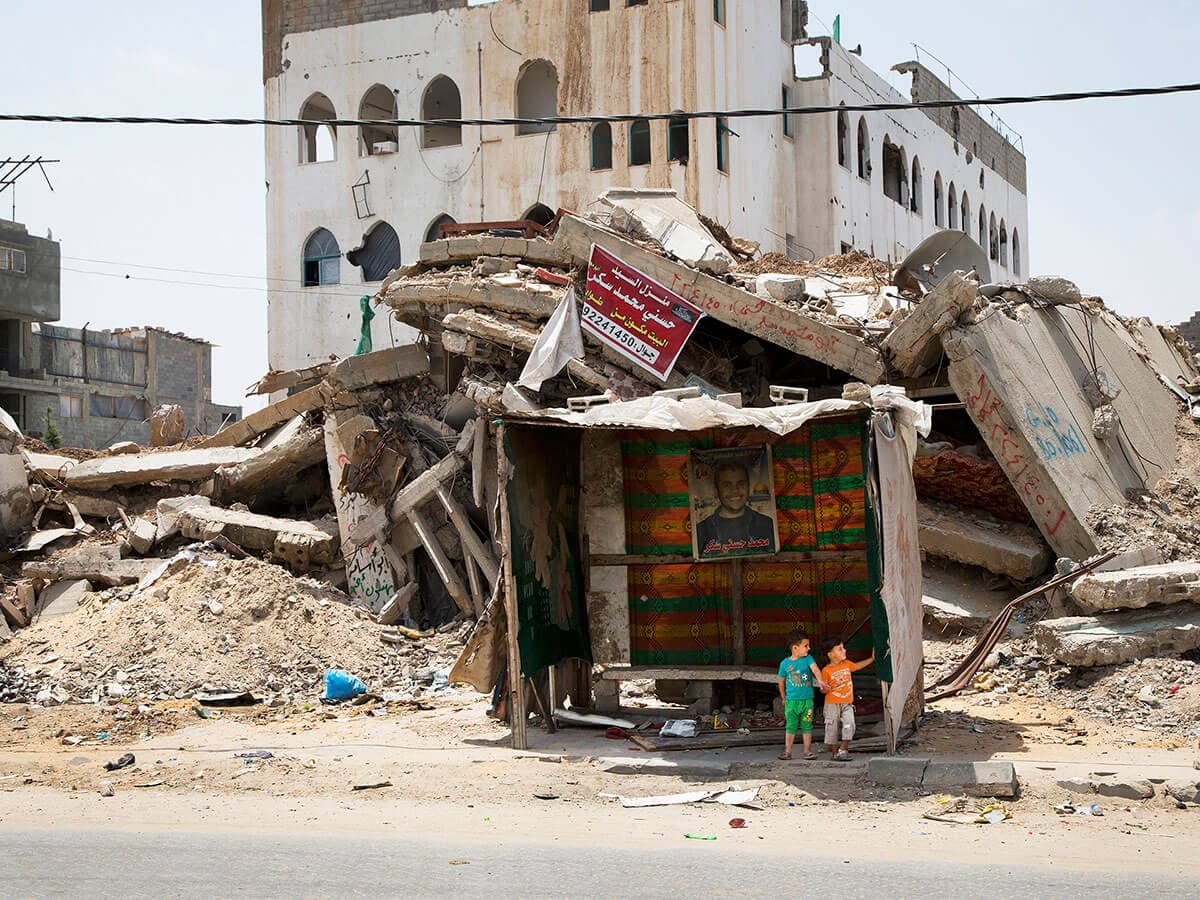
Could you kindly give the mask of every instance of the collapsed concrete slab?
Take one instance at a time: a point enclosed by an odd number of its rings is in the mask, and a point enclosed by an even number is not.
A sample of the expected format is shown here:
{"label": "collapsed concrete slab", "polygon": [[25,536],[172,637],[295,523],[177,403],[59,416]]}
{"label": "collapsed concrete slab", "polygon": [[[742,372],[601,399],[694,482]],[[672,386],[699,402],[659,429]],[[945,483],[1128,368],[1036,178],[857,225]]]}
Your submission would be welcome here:
{"label": "collapsed concrete slab", "polygon": [[135,456],[99,457],[84,461],[67,470],[63,479],[72,488],[103,490],[114,487],[174,481],[195,482],[206,479],[222,466],[242,463],[260,454],[261,450],[233,447],[213,447],[215,448],[159,452]]}
{"label": "collapsed concrete slab", "polygon": [[1087,667],[1113,665],[1153,656],[1187,652],[1200,648],[1200,608],[1192,604],[1183,604],[1169,608],[1121,613],[1111,613],[1093,617],[1070,617],[1046,620],[1034,626],[1033,632],[1041,653],[1052,656],[1067,665]]}
{"label": "collapsed concrete slab", "polygon": [[204,448],[231,447],[240,446],[302,414],[318,408],[324,401],[321,390],[314,386],[261,409],[223,429],[200,444]]}
{"label": "collapsed concrete slab", "polygon": [[88,554],[56,561],[36,561],[22,565],[22,577],[37,578],[51,582],[66,580],[84,580],[109,587],[136,583],[153,571],[162,561],[155,559],[126,559],[98,554]]}
{"label": "collapsed concrete slab", "polygon": [[483,307],[537,319],[549,319],[561,299],[561,289],[554,289],[538,284],[536,289],[530,291],[522,280],[502,275],[490,278],[467,276],[455,278],[435,277],[397,281],[380,294],[383,303],[392,308],[400,319],[417,323],[425,316],[441,316],[473,307]]}
{"label": "collapsed concrete slab", "polygon": [[733,256],[720,245],[702,222],[694,209],[678,197],[673,189],[631,188],[610,188],[598,197],[597,205],[608,214],[614,227],[642,238],[655,240],[666,252],[690,266],[712,275],[722,275],[729,272],[734,262]]}
{"label": "collapsed concrete slab", "polygon": [[1011,589],[991,589],[986,585],[987,576],[977,568],[947,563],[930,556],[923,564],[922,604],[925,623],[941,632],[953,634],[979,631],[995,618],[1017,593]]}
{"label": "collapsed concrete slab", "polygon": [[386,384],[421,376],[429,372],[430,364],[428,355],[422,347],[410,344],[345,358],[335,364],[326,376],[326,381],[333,392],[357,390],[375,385]]}
{"label": "collapsed concrete slab", "polygon": [[[1126,494],[1151,488],[1175,462],[1177,401],[1143,360],[1132,337],[1112,314],[1084,306],[1050,306],[1038,309],[1025,305],[992,305],[971,324],[952,329],[944,338],[950,381],[995,458],[1000,462],[1039,529],[1058,555],[1081,560],[1097,552],[1097,539],[1085,520],[1090,509],[1126,503]],[[1095,410],[1115,390],[1111,403],[1121,426],[1109,439],[1096,438],[1091,429]],[[1107,385],[1103,391],[1085,391],[1086,383]]]}
{"label": "collapsed concrete slab", "polygon": [[1140,609],[1148,606],[1186,601],[1200,602],[1200,562],[1176,562],[1114,571],[1091,573],[1080,578],[1071,589],[1071,596],[1084,611],[1090,613],[1126,609]]}
{"label": "collapsed concrete slab", "polygon": [[923,501],[918,503],[918,531],[920,547],[927,554],[982,568],[994,573],[1011,577],[1019,581],[1029,580],[1045,572],[1054,560],[1053,554],[1035,530],[1027,526],[1000,520],[981,511],[971,511],[941,503]]}
{"label": "collapsed concrete slab", "polygon": [[857,337],[814,318],[745,291],[691,268],[656,255],[626,240],[616,233],[574,216],[563,216],[555,240],[555,246],[579,265],[587,266],[593,243],[618,256],[625,262],[697,306],[708,315],[758,338],[847,373],[869,384],[879,383],[885,375],[880,353]]}
{"label": "collapsed concrete slab", "polygon": [[919,375],[936,365],[942,354],[941,338],[975,302],[979,286],[977,281],[966,277],[964,273],[953,272],[941,281],[883,341],[883,354],[893,372],[906,378]]}
{"label": "collapsed concrete slab", "polygon": [[541,265],[561,265],[564,261],[556,247],[549,242],[538,238],[529,239],[516,237],[485,235],[473,235],[449,238],[421,244],[419,260],[422,265],[431,266],[471,262],[480,256],[513,257]]}
{"label": "collapsed concrete slab", "polygon": [[93,589],[91,583],[86,580],[63,580],[50,585],[44,589],[38,600],[38,610],[34,618],[34,623],[50,621],[75,612]]}
{"label": "collapsed concrete slab", "polygon": [[318,565],[330,564],[337,556],[339,543],[335,527],[324,527],[318,523],[279,518],[214,506],[207,502],[190,504],[178,512],[179,529],[185,537],[195,540],[210,540],[220,534],[244,549],[267,553],[290,564],[293,569],[303,571]]}
{"label": "collapsed concrete slab", "polygon": [[277,491],[283,482],[326,458],[322,428],[315,426],[306,426],[298,416],[299,424],[295,427],[285,426],[287,433],[279,435],[279,440],[267,441],[259,455],[235,465],[223,467],[215,471],[213,493],[218,502],[228,502],[235,499],[248,502],[260,495]]}

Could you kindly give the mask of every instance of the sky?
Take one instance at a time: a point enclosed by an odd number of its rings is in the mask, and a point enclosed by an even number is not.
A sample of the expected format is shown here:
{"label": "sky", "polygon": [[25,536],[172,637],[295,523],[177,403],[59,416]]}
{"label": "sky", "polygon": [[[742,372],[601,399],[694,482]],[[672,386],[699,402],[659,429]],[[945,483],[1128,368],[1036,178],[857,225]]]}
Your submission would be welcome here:
{"label": "sky", "polygon": [[[48,168],[54,191],[32,172],[17,186],[16,218],[40,236],[51,230],[63,249],[62,323],[95,328],[152,325],[214,342],[213,400],[256,407],[243,390],[266,371],[265,190],[262,129],[255,127],[121,126],[0,123],[0,158],[32,154],[63,161]],[[1029,234],[1024,236],[1030,272],[1068,276],[1122,312],[1174,324],[1200,309],[1187,268],[1200,241],[1196,148],[1200,142],[1200,94],[1005,108],[998,112],[1023,137],[1029,172]],[[8,4],[0,72],[3,112],[120,115],[261,116],[262,108],[260,4],[254,0],[213,0],[203,5],[122,0],[115,4],[60,0],[35,4]],[[910,0],[904,5],[818,0],[810,4],[810,34],[825,33],[840,12],[844,45],[863,44],[864,60],[906,94],[909,80],[888,70],[917,54],[940,74],[935,55],[983,97],[1158,85],[1200,80],[1191,61],[1200,36],[1200,10],[1185,2],[1045,2],[961,3]],[[0,194],[0,216],[9,217],[12,197]]]}

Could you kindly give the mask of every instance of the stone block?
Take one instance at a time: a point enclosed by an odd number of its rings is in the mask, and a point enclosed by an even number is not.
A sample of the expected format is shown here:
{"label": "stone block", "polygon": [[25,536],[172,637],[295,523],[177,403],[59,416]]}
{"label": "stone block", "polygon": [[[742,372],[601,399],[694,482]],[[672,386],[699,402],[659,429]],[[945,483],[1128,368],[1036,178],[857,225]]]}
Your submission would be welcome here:
{"label": "stone block", "polygon": [[592,686],[593,696],[593,704],[596,710],[602,712],[617,712],[620,707],[620,681],[599,679],[594,681]]}
{"label": "stone block", "polygon": [[92,584],[86,580],[67,580],[54,583],[44,589],[39,600],[39,610],[34,620],[35,624],[39,622],[49,621],[76,612],[79,608],[80,604],[92,590]]}
{"label": "stone block", "polygon": [[875,757],[868,760],[867,773],[868,780],[876,784],[895,787],[918,787],[922,785],[925,772],[930,763],[928,758]]}
{"label": "stone block", "polygon": [[1009,798],[1016,797],[1019,789],[1015,768],[1011,762],[997,761],[976,762],[930,762],[923,775],[922,786],[930,791],[963,791],[967,796]]}
{"label": "stone block", "polygon": [[1154,786],[1147,780],[1139,780],[1109,779],[1099,779],[1093,783],[1094,792],[1101,796],[1133,800],[1145,800],[1153,798],[1155,794]]}
{"label": "stone block", "polygon": [[1040,651],[1070,666],[1095,666],[1114,665],[1138,659],[1170,653],[1181,653],[1200,648],[1200,608],[1190,603],[1171,607],[1131,612],[1111,613],[1093,617],[1067,617],[1042,621],[1032,629]]}
{"label": "stone block", "polygon": [[1054,560],[1052,551],[1033,528],[1016,523],[1003,521],[980,511],[970,511],[946,504],[918,502],[918,537],[921,549],[928,554],[983,568],[994,573],[1009,576],[1019,581],[1029,580],[1045,572]]}
{"label": "stone block", "polygon": [[1092,573],[1083,576],[1075,582],[1071,592],[1074,600],[1085,612],[1092,613],[1124,609],[1140,609],[1151,605],[1170,604],[1187,600],[1200,602],[1200,562],[1175,562],[1114,571]]}
{"label": "stone block", "polygon": [[1094,793],[1094,787],[1092,782],[1088,779],[1075,777],[1073,778],[1060,780],[1056,782],[1058,787],[1069,792],[1079,794],[1090,794]]}
{"label": "stone block", "polygon": [[133,521],[132,526],[127,539],[130,547],[136,555],[143,556],[150,552],[154,545],[157,534],[157,526],[155,522],[140,518]]}
{"label": "stone block", "polygon": [[1166,782],[1165,787],[1165,792],[1176,800],[1187,803],[1200,803],[1200,781],[1193,779],[1173,779]]}
{"label": "stone block", "polygon": [[757,277],[755,288],[758,294],[770,297],[781,302],[802,302],[805,298],[805,280],[803,276],[783,274],[764,274]]}
{"label": "stone block", "polygon": [[714,696],[714,682],[707,680],[699,680],[697,681],[689,681],[684,690],[684,697],[690,700],[703,699],[707,699],[711,700]]}

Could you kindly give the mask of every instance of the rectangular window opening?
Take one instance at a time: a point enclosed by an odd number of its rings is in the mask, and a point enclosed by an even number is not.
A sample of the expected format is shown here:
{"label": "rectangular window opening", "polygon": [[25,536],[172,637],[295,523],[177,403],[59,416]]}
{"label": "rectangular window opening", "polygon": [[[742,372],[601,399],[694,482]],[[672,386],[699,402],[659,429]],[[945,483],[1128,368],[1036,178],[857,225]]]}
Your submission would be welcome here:
{"label": "rectangular window opening", "polygon": [[715,22],[723,26],[726,24],[726,15],[725,0],[713,0],[713,14]]}
{"label": "rectangular window opening", "polygon": [[59,414],[60,418],[81,418],[83,415],[83,398],[80,396],[60,395],[59,400]]}
{"label": "rectangular window opening", "polygon": [[686,165],[690,154],[690,127],[689,120],[685,118],[674,118],[669,120],[668,133],[668,148],[670,161],[678,161]]}
{"label": "rectangular window opening", "polygon": [[610,4],[609,0],[590,0],[590,11],[593,12],[608,11],[610,8]]}
{"label": "rectangular window opening", "polygon": [[[793,116],[787,112],[782,115],[783,133],[785,137],[792,137],[794,133],[794,127]],[[781,108],[786,109],[791,108],[791,95],[789,86],[783,85],[781,95]]]}
{"label": "rectangular window opening", "polygon": [[719,171],[729,173],[729,137],[730,131],[727,118],[719,117],[716,121],[716,137],[717,167]]}

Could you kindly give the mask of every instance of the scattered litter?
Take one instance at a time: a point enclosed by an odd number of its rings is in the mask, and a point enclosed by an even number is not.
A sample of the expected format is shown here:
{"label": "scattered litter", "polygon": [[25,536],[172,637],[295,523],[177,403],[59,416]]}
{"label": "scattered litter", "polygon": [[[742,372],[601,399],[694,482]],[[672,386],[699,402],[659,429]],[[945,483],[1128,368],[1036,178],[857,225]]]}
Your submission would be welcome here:
{"label": "scattered litter", "polygon": [[131,753],[125,753],[116,760],[108,762],[104,766],[105,770],[110,771],[115,771],[133,765],[135,761],[135,756]]}
{"label": "scattered litter", "polygon": [[393,786],[391,781],[384,781],[380,782],[367,784],[355,785],[352,788],[353,791],[357,791],[370,790],[384,788]]}
{"label": "scattered litter", "polygon": [[982,807],[974,806],[965,798],[960,798],[944,809],[935,809],[927,811],[921,816],[925,819],[953,824],[998,824],[1012,817],[1010,811],[1003,804],[990,804]]}
{"label": "scattered litter", "polygon": [[270,751],[262,750],[248,752],[236,753],[235,757],[243,759],[269,759],[274,758],[274,754]]}
{"label": "scattered litter", "polygon": [[685,719],[683,720],[667,720],[663,725],[659,732],[659,737],[669,737],[688,738],[695,737],[696,733],[696,724],[695,720]]}
{"label": "scattered litter", "polygon": [[250,691],[224,690],[197,693],[194,697],[195,701],[205,706],[224,706],[253,705],[259,702]]}
{"label": "scattered litter", "polygon": [[622,806],[626,808],[636,808],[675,805],[684,805],[700,802],[708,802],[739,806],[752,802],[757,798],[759,789],[755,788],[741,790],[736,787],[719,790],[700,791],[673,795],[661,795],[638,798],[619,797]]}
{"label": "scattered litter", "polygon": [[154,781],[139,783],[132,785],[136,788],[151,788],[163,785],[165,782],[162,780],[154,780]]}
{"label": "scattered litter", "polygon": [[115,794],[115,790],[113,786],[110,782],[102,782],[99,787],[99,792],[102,797],[113,797]]}
{"label": "scattered litter", "polygon": [[451,860],[447,863],[452,866],[456,866],[469,865],[471,861],[467,860]]}
{"label": "scattered litter", "polygon": [[551,793],[534,793],[533,797],[541,800],[550,801],[559,799],[559,795]]}
{"label": "scattered litter", "polygon": [[747,827],[746,820],[742,818],[732,818],[729,823],[729,827],[736,829],[742,829]]}
{"label": "scattered litter", "polygon": [[336,669],[328,669],[325,674],[325,693],[321,700],[338,702],[350,699],[367,691],[367,686],[357,677],[345,671]]}
{"label": "scattered litter", "polygon": [[687,833],[683,836],[689,840],[712,841],[717,841],[717,835],[703,835]]}

